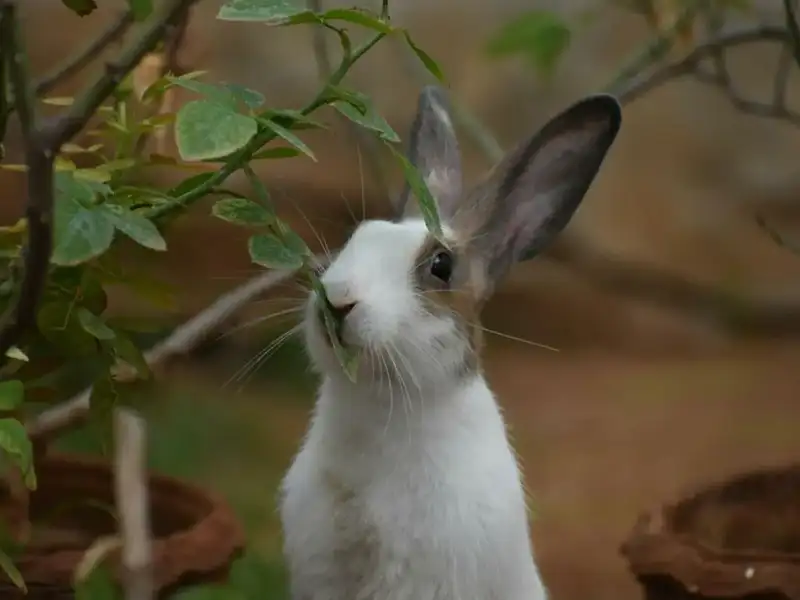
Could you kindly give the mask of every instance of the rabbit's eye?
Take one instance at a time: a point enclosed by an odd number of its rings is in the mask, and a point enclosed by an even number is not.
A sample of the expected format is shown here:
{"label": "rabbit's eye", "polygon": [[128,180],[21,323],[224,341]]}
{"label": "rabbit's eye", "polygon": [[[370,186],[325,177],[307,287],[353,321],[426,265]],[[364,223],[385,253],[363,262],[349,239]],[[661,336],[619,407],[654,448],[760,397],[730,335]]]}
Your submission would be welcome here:
{"label": "rabbit's eye", "polygon": [[451,254],[445,251],[438,251],[433,257],[430,264],[430,274],[448,284],[452,275],[453,265],[453,258]]}

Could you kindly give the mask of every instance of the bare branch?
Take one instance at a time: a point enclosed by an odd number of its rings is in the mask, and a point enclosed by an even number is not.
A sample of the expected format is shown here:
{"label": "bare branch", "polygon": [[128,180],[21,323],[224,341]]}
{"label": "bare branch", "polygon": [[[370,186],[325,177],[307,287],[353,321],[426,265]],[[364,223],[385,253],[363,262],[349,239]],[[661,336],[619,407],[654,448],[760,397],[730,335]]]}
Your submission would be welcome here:
{"label": "bare branch", "polygon": [[74,56],[58,67],[51,73],[41,78],[34,86],[36,95],[40,96],[48,93],[61,82],[81,70],[96,58],[111,44],[119,39],[133,23],[134,19],[132,11],[129,10],[121,13],[108,29]]}
{"label": "bare branch", "polygon": [[[295,275],[297,271],[270,271],[247,281],[226,294],[177,329],[164,340],[145,353],[145,358],[150,366],[154,368],[163,366],[169,361],[190,351],[205,340],[209,334],[231,319],[238,311],[260,295],[288,280]],[[43,412],[27,424],[27,430],[30,437],[35,440],[49,439],[83,421],[88,413],[91,387],[71,399]],[[318,254],[314,259],[318,264],[325,264],[328,257]]]}
{"label": "bare branch", "polygon": [[126,600],[152,600],[154,593],[151,529],[146,469],[146,427],[142,418],[128,409],[116,408],[114,416],[115,455],[115,492],[117,511],[121,529],[122,547],[121,555]]}
{"label": "bare branch", "polygon": [[[617,96],[623,104],[630,103],[670,81],[689,76],[695,77],[698,81],[721,88],[734,106],[742,112],[766,118],[785,120],[800,127],[800,114],[785,107],[783,98],[779,96],[779,102],[765,103],[749,100],[743,97],[735,88],[725,65],[723,53],[735,47],[768,41],[778,42],[782,44],[791,43],[791,38],[787,28],[767,25],[758,25],[736,31],[718,35],[697,46],[683,59],[655,68],[609,88],[609,92]],[[716,68],[710,73],[701,69],[702,61],[712,58]],[[788,70],[779,68],[778,73],[779,77],[788,78]],[[775,85],[780,90],[784,88],[785,84]]]}
{"label": "bare branch", "polygon": [[44,143],[36,125],[34,102],[27,76],[26,56],[19,36],[16,3],[12,0],[4,0],[0,6],[0,41],[3,60],[7,61],[8,77],[13,89],[14,107],[21,125],[27,164],[28,201],[26,207],[28,238],[24,256],[24,276],[18,298],[15,303],[3,317],[0,332],[0,366],[6,362],[6,353],[18,340],[34,321],[39,299],[46,279],[52,245],[53,197],[53,166],[54,154]]}
{"label": "bare branch", "polygon": [[60,149],[60,146],[80,132],[103,102],[110,96],[119,84],[164,37],[170,28],[197,0],[170,0],[162,10],[160,15],[147,27],[140,37],[118,60],[107,63],[104,72],[81,98],[72,105],[68,111],[53,122],[43,131],[49,147],[56,152]]}

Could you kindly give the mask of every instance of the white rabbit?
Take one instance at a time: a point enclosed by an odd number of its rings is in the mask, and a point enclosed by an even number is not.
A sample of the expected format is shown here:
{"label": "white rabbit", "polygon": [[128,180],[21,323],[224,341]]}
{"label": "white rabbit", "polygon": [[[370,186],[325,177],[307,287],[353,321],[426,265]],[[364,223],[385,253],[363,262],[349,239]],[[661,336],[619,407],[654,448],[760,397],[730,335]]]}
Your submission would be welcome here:
{"label": "white rabbit", "polygon": [[405,190],[397,221],[363,221],[321,278],[344,344],[361,352],[355,383],[348,379],[335,356],[321,317],[318,296],[310,294],[305,322],[306,348],[323,379],[308,435],[282,484],[280,510],[293,600],[543,600],[547,596],[533,557],[522,480],[497,402],[487,385],[480,366],[481,329],[477,322],[480,309],[512,264],[539,251],[566,226],[594,178],[621,125],[621,107],[611,95],[592,95],[559,114],[508,156],[471,192],[463,194],[458,148],[444,93],[434,86],[423,89],[411,135],[410,155],[437,201],[445,238],[439,242],[427,229],[409,189]]}

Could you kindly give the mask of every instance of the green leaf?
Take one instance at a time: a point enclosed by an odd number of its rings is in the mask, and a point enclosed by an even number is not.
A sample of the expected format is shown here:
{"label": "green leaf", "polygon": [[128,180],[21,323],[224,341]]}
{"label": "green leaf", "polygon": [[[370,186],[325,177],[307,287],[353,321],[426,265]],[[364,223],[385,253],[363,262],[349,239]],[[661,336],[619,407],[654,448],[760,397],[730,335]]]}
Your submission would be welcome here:
{"label": "green leaf", "polygon": [[389,34],[393,32],[393,28],[387,23],[372,15],[363,9],[353,8],[351,9],[332,9],[325,12],[321,15],[323,20],[328,21],[340,20],[360,25],[382,33]]}
{"label": "green leaf", "polygon": [[85,308],[82,307],[77,309],[77,318],[84,330],[91,335],[99,340],[110,340],[115,338],[115,333],[101,318]]}
{"label": "green leaf", "polygon": [[521,15],[502,27],[498,33],[490,39],[487,50],[490,55],[497,57],[513,54],[522,54],[544,75],[551,73],[558,60],[568,47],[571,39],[571,33],[568,26],[557,13],[545,10],[534,10]]}
{"label": "green leaf", "polygon": [[226,198],[216,202],[212,208],[212,214],[216,217],[235,224],[251,226],[264,226],[268,225],[274,221],[274,215],[262,206],[249,200],[240,198]]}
{"label": "green leaf", "polygon": [[401,153],[396,150],[393,146],[389,146],[390,149],[400,162],[403,170],[404,176],[418,202],[425,223],[429,230],[436,238],[441,240],[443,236],[441,226],[441,222],[436,202],[429,190],[423,178],[413,164]]}
{"label": "green leaf", "polygon": [[381,139],[389,142],[398,143],[401,141],[399,136],[382,116],[373,110],[371,106],[368,107],[366,114],[363,114],[356,108],[349,103],[342,101],[333,103],[333,106],[342,114],[350,120],[361,126],[371,130],[377,132]]}
{"label": "green leaf", "polygon": [[265,100],[265,96],[259,92],[238,84],[225,83],[224,86],[230,93],[234,99],[244,104],[249,108],[254,110],[264,104]]}
{"label": "green leaf", "polygon": [[405,30],[404,35],[409,46],[428,71],[430,73],[438,80],[443,83],[445,82],[445,77],[441,68],[438,64],[428,53],[423,50],[414,42],[409,33]]}
{"label": "green leaf", "polygon": [[319,21],[318,17],[308,8],[303,0],[229,0],[220,9],[217,16],[219,20],[238,21],[256,21],[271,25],[284,25]]}
{"label": "green leaf", "polygon": [[25,484],[30,490],[35,490],[37,486],[36,477],[33,464],[33,454],[32,445],[23,424],[15,418],[1,418],[0,423],[0,447],[19,469],[23,476]]}
{"label": "green leaf", "polygon": [[289,158],[298,156],[302,153],[294,147],[277,147],[263,150],[253,155],[252,159],[270,159]]}
{"label": "green leaf", "polygon": [[293,146],[316,162],[316,158],[311,150],[302,140],[287,129],[271,120],[262,119],[261,123]]}
{"label": "green leaf", "polygon": [[279,238],[272,234],[259,234],[251,237],[248,242],[248,247],[251,259],[254,263],[268,268],[277,269],[284,269],[288,270],[300,268],[303,264],[303,256],[295,252],[286,246]]}
{"label": "green leaf", "polygon": [[73,359],[76,357],[93,355],[97,353],[99,349],[95,338],[86,332],[78,320],[72,302],[66,299],[46,303],[40,307],[37,316],[37,326],[42,335],[58,349],[60,353]]}
{"label": "green leaf", "polygon": [[135,20],[140,21],[144,20],[150,16],[153,11],[153,4],[152,0],[127,0],[127,1]]}
{"label": "green leaf", "polygon": [[22,382],[17,380],[0,382],[0,411],[12,411],[19,407],[24,398],[24,386]]}
{"label": "green leaf", "polygon": [[140,379],[148,379],[151,374],[150,368],[140,348],[128,337],[117,331],[114,339],[112,342],[112,347],[117,359],[123,361],[135,369]]}
{"label": "green leaf", "polygon": [[283,243],[291,252],[304,257],[308,257],[312,255],[310,250],[304,240],[294,231],[288,229],[283,232]]}
{"label": "green leaf", "polygon": [[179,152],[183,159],[196,161],[216,158],[228,155],[240,149],[247,144],[256,133],[258,128],[256,121],[252,118],[235,112],[227,107],[208,100],[196,100],[186,104],[179,110],[175,125],[176,139]]}
{"label": "green leaf", "polygon": [[102,564],[95,566],[86,577],[75,582],[74,586],[75,600],[122,600],[123,596],[113,576],[110,568],[106,564]]}
{"label": "green leaf", "polygon": [[345,347],[342,342],[339,329],[330,311],[330,303],[325,293],[325,289],[317,277],[311,276],[312,286],[320,299],[323,319],[327,335],[337,359],[346,375],[352,382],[356,383],[359,358],[357,353]]}
{"label": "green leaf", "polygon": [[29,358],[25,353],[16,346],[13,346],[6,351],[6,356],[15,360],[26,362],[29,362]]}
{"label": "green leaf", "polygon": [[245,164],[243,170],[248,179],[248,180],[256,195],[257,199],[263,207],[269,207],[274,221],[274,212],[271,207],[270,199],[268,190],[261,180],[255,173],[249,164]]}
{"label": "green leaf", "polygon": [[27,594],[27,588],[21,574],[13,562],[10,556],[0,548],[0,569],[5,572],[14,585],[18,588],[22,590]]}
{"label": "green leaf", "polygon": [[216,172],[209,171],[192,176],[184,180],[168,191],[169,196],[176,198],[181,196],[186,193],[190,192],[204,184],[210,179],[216,176]]}
{"label": "green leaf", "polygon": [[229,108],[235,112],[236,108],[236,98],[232,91],[226,87],[200,81],[192,77],[182,76],[178,77],[174,76],[167,76],[167,79],[171,85],[175,85],[196,93],[204,97],[204,99],[221,104]]}
{"label": "green leaf", "polygon": [[97,9],[97,4],[95,0],[61,0],[63,5],[79,16],[83,17],[89,15]]}
{"label": "green leaf", "polygon": [[93,205],[96,193],[90,183],[75,180],[68,172],[56,173],[56,200],[54,224],[54,245],[51,261],[58,265],[76,265],[89,260],[105,252],[113,242],[114,226],[108,218],[107,212],[100,207]]}
{"label": "green leaf", "polygon": [[327,129],[327,126],[311,119],[300,111],[289,109],[271,109],[258,115],[259,120],[263,119],[268,120],[279,125],[292,130],[313,129]]}
{"label": "green leaf", "polygon": [[132,211],[124,207],[116,205],[106,204],[101,207],[107,212],[108,218],[115,228],[142,246],[158,251],[165,251],[167,247],[164,239],[156,226],[153,222],[142,215]]}

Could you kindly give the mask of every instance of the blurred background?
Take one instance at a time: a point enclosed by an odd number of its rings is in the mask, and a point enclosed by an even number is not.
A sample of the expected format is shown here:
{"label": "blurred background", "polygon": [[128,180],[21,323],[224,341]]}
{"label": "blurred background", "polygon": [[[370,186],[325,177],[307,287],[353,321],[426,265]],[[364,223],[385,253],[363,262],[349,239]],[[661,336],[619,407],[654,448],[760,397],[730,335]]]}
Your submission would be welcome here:
{"label": "blurred background", "polygon": [[[762,214],[788,243],[800,233],[800,129],[789,121],[742,115],[721,90],[687,79],[669,83],[625,107],[622,132],[570,227],[549,252],[517,269],[487,307],[483,322],[488,329],[557,348],[558,353],[498,335],[489,335],[485,370],[504,408],[532,498],[532,533],[543,575],[554,599],[639,597],[618,550],[639,514],[700,485],[746,469],[798,460],[800,441],[793,422],[800,385],[800,258],[761,230],[754,215]],[[299,301],[303,290],[289,283],[246,308],[236,325],[175,366],[160,380],[157,399],[146,407],[152,426],[150,459],[156,469],[195,480],[226,495],[247,524],[252,545],[274,569],[275,597],[284,597],[279,525],[275,511],[276,487],[305,430],[315,387],[298,340],[291,339],[246,377],[239,369],[296,322],[278,317],[247,325]],[[507,149],[569,103],[606,86],[653,35],[642,17],[612,2],[514,0],[394,0],[390,12],[442,66],[452,95]],[[317,250],[341,245],[357,218],[390,215],[388,196],[369,169],[369,148],[358,147],[341,123],[326,113],[331,129],[303,133],[319,162],[302,157],[254,164],[283,216]],[[263,92],[271,106],[300,107],[320,86],[310,27],[275,28],[215,20],[220,0],[202,0],[193,12],[178,59],[185,68],[209,71],[206,81],[232,81]],[[131,246],[130,262],[156,272],[174,288],[174,299],[158,308],[123,295],[114,295],[111,312],[128,317],[157,319],[168,327],[182,322],[222,293],[259,272],[248,260],[245,231],[209,216],[210,203],[200,203],[171,226],[167,259]],[[33,73],[46,73],[104,29],[123,6],[122,0],[104,0],[92,15],[78,20],[55,0],[26,0],[22,6]],[[377,109],[402,136],[408,130],[424,78],[401,41],[382,44],[354,69],[349,85],[373,97]],[[491,57],[486,49],[490,39],[507,23],[534,9],[550,9],[574,24],[569,47],[550,76],[544,75],[522,57]],[[756,44],[731,55],[731,73],[742,96],[769,101],[780,52],[774,45]],[[18,173],[0,171],[0,217],[5,225],[19,218],[24,183]],[[460,132],[469,177],[475,181],[491,163],[466,130]],[[737,20],[782,23],[782,2],[764,0]],[[89,69],[52,93],[69,96],[96,71]],[[92,440],[79,433],[63,441],[63,447],[93,452]],[[164,170],[151,183],[171,186],[192,173]],[[788,80],[789,104],[799,95],[797,75]],[[7,141],[10,155],[20,151],[12,131]],[[229,186],[246,193],[246,181],[234,177]],[[396,191],[400,176],[390,171],[389,182]]]}

